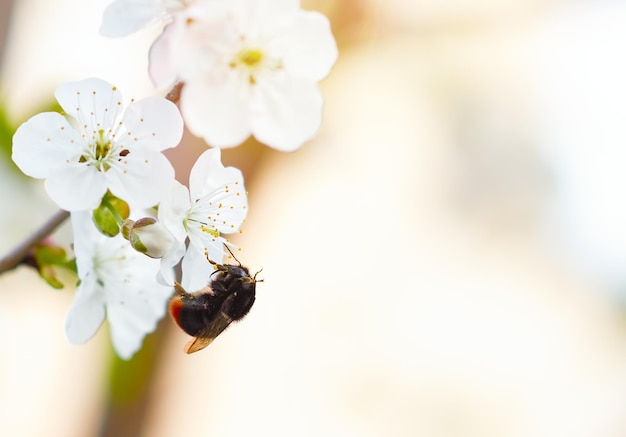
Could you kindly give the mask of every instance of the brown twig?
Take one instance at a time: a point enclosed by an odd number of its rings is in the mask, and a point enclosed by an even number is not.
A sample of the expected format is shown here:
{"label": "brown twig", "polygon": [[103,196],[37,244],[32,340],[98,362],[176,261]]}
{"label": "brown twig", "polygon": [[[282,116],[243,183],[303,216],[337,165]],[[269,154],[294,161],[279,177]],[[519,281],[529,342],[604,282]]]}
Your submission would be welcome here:
{"label": "brown twig", "polygon": [[180,94],[182,89],[184,85],[184,82],[177,82],[172,88],[166,95],[165,97],[166,99],[171,101],[176,104],[177,104],[180,99]]}
{"label": "brown twig", "polygon": [[12,269],[19,265],[27,256],[34,246],[48,236],[61,224],[69,217],[69,212],[62,210],[60,210],[51,217],[38,229],[21,242],[0,259],[0,273],[2,273]]}

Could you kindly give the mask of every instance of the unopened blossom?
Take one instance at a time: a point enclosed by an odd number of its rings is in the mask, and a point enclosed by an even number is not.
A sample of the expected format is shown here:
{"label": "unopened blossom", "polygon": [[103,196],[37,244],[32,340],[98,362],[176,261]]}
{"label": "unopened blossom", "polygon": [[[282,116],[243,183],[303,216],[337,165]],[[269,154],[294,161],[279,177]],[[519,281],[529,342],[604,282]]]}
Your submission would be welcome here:
{"label": "unopened blossom", "polygon": [[159,320],[164,316],[167,301],[171,295],[173,288],[157,283],[156,277],[161,261],[147,257],[131,248],[127,241],[119,235],[113,238],[105,237],[96,230],[91,221],[90,213],[85,211],[71,213],[71,219],[74,236],[74,246],[80,283],[67,316],[65,328],[68,340],[74,344],[80,344],[89,340],[97,331],[106,318],[114,349],[121,358],[128,359],[140,349],[144,336],[155,329]]}
{"label": "unopened blossom", "polygon": [[[189,189],[176,181],[160,203],[158,214],[159,222],[169,230],[176,240],[169,253],[162,258],[160,281],[172,285],[174,279],[170,269],[184,256],[182,264],[183,284],[187,289],[195,290],[205,286],[213,268],[208,259],[221,263],[224,255],[224,244],[229,244],[224,235],[238,232],[247,214],[247,196],[241,171],[233,167],[224,167],[221,162],[220,149],[209,149],[202,154],[192,168],[189,181]],[[184,245],[187,237],[189,241],[188,246]]]}
{"label": "unopened blossom", "polygon": [[150,57],[150,74],[157,86],[167,86],[175,78],[184,82],[180,105],[187,127],[195,134],[205,139],[210,145],[218,147],[232,147],[240,144],[251,135],[267,145],[283,151],[295,150],[312,137],[319,129],[322,118],[323,99],[317,83],[329,73],[337,57],[337,48],[327,18],[318,12],[301,10],[298,0],[229,0],[225,14],[183,21],[179,19],[166,28],[162,36],[152,47]]}
{"label": "unopened blossom", "polygon": [[183,124],[179,111],[173,103],[161,97],[148,97],[138,101],[132,101],[125,110],[120,91],[114,86],[98,78],[91,78],[80,81],[61,84],[54,94],[66,115],[50,112],[37,114],[20,126],[13,137],[12,159],[24,173],[35,178],[46,179],[45,187],[49,195],[61,208],[71,211],[92,209],[98,206],[107,189],[134,207],[141,208],[153,206],[157,203],[163,190],[169,186],[174,177],[174,170],[169,161],[161,152],[178,144],[182,136]]}
{"label": "unopened blossom", "polygon": [[144,254],[152,258],[161,258],[169,252],[174,242],[174,238],[168,230],[154,218],[150,217],[145,217],[135,221],[128,219],[123,222],[122,231],[124,238],[128,240],[132,247],[139,252]]}

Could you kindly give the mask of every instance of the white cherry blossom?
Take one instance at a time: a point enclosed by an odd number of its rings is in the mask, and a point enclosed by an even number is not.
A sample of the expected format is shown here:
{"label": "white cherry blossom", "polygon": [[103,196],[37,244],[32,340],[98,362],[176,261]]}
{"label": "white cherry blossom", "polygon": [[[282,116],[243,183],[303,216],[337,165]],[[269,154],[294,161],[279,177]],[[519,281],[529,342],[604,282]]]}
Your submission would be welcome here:
{"label": "white cherry blossom", "polygon": [[120,90],[101,79],[91,78],[80,81],[61,84],[54,93],[66,116],[51,112],[37,114],[20,126],[13,137],[13,160],[24,173],[35,178],[46,179],[45,186],[49,195],[61,208],[71,211],[92,209],[98,206],[103,195],[108,189],[116,196],[128,202],[132,208],[150,207],[157,203],[164,189],[168,188],[174,177],[174,170],[169,161],[161,152],[178,144],[182,136],[183,124],[179,111],[173,103],[161,97],[148,97],[138,101],[132,101],[125,111]]}
{"label": "white cherry blossom", "polygon": [[68,340],[74,344],[85,343],[95,334],[106,317],[109,324],[111,339],[116,352],[122,359],[129,359],[140,349],[144,336],[155,329],[159,320],[164,316],[167,302],[172,293],[173,288],[157,283],[156,277],[160,264],[159,260],[150,258],[134,250],[120,235],[110,238],[98,233],[92,223],[89,211],[81,211],[70,214],[74,235],[74,248],[80,282],[73,302],[67,315],[65,327]]}
{"label": "white cherry blossom", "polygon": [[224,255],[224,244],[229,244],[224,235],[238,232],[247,214],[247,196],[241,171],[233,167],[224,167],[221,162],[220,149],[209,149],[202,154],[194,165],[190,174],[189,189],[176,181],[169,192],[162,200],[159,207],[158,216],[160,223],[170,231],[176,241],[169,252],[162,259],[160,281],[167,284],[173,284],[174,277],[171,272],[171,267],[178,263],[184,254],[182,266],[183,284],[187,289],[199,289],[205,286],[214,267],[206,259],[221,263]]}
{"label": "white cherry blossom", "polygon": [[150,74],[157,86],[167,86],[176,78],[185,82],[182,92],[180,105],[187,127],[195,134],[205,139],[210,145],[218,147],[232,147],[238,145],[252,134],[260,141],[279,150],[290,151],[297,149],[317,132],[321,123],[323,100],[318,84],[329,72],[337,57],[337,49],[327,18],[320,13],[301,10],[297,0],[229,0],[228,9],[223,15],[211,14],[209,19],[179,20],[166,27],[163,36],[152,47],[150,57]]}

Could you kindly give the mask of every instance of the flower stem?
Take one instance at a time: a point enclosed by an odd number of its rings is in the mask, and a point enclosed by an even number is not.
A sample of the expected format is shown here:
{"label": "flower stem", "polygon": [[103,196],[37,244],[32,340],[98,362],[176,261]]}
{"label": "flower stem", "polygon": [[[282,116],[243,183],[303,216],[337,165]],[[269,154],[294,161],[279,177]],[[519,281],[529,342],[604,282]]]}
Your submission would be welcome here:
{"label": "flower stem", "polygon": [[123,224],[124,220],[120,215],[113,204],[107,200],[107,197],[105,196],[102,201],[102,205],[106,207],[107,209],[112,215],[118,225],[121,228]]}
{"label": "flower stem", "polygon": [[60,210],[51,217],[29,236],[7,253],[4,257],[0,258],[0,273],[8,271],[19,265],[26,257],[33,248],[36,245],[49,235],[70,216],[68,211]]}

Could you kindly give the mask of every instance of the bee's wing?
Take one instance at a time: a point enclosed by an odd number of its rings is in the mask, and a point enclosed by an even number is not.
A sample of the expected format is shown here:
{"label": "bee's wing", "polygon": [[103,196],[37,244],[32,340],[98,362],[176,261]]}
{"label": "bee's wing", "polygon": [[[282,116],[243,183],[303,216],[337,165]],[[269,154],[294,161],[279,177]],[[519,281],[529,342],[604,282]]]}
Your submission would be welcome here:
{"label": "bee's wing", "polygon": [[184,350],[188,354],[201,350],[208,346],[222,331],[228,327],[233,320],[221,310],[212,322],[210,324],[196,335],[197,336],[186,345]]}

